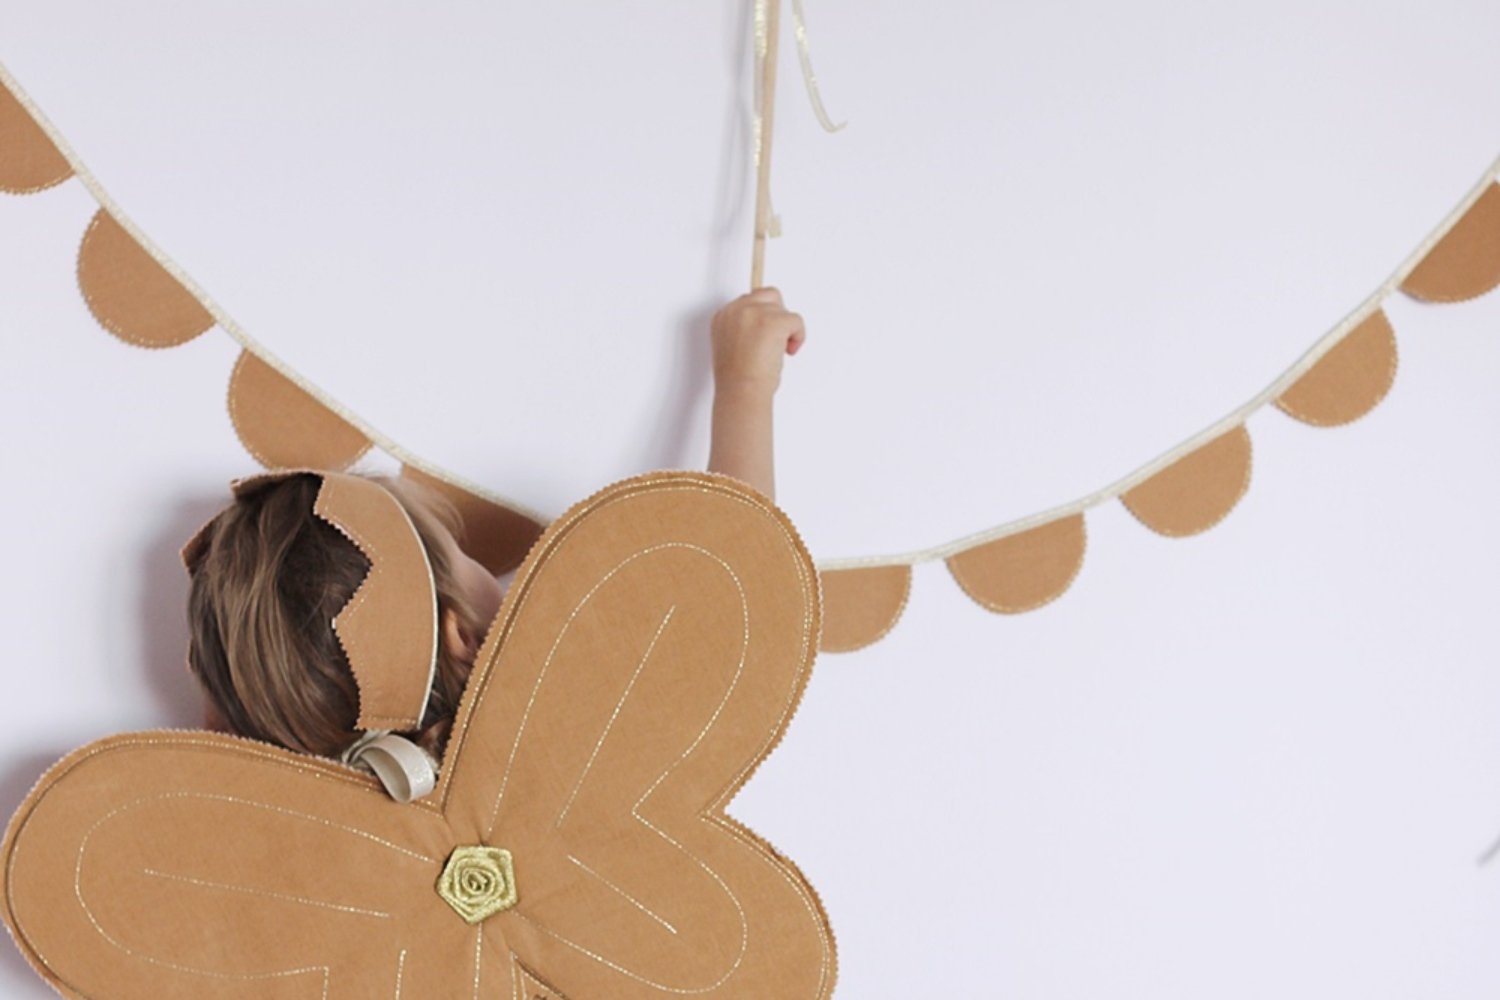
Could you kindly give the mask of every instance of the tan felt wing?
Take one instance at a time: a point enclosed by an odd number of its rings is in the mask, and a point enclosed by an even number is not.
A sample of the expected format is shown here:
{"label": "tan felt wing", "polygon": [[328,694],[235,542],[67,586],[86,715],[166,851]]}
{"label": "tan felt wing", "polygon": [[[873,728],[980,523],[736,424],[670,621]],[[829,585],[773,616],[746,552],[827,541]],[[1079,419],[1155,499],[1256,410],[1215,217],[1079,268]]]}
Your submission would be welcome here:
{"label": "tan felt wing", "polygon": [[816,896],[792,864],[722,813],[723,807],[784,732],[806,682],[820,635],[820,602],[813,562],[786,516],[746,485],[711,473],[657,472],[608,486],[554,522],[525,559],[480,654],[434,793],[414,804],[393,803],[372,780],[340,766],[240,739],[201,733],[145,733],[109,738],[72,754],[46,775],[16,813],[7,836],[5,917],[28,959],[65,995],[111,1000],[188,997],[361,998],[565,997],[572,1000],[702,997],[820,1000],[832,993],[835,969],[833,938]]}
{"label": "tan felt wing", "polygon": [[162,732],[114,736],[73,753],[48,773],[15,816],[6,845],[6,920],[32,965],[68,996],[99,998],[340,998],[392,996],[403,948],[433,960],[451,911],[437,895],[411,890],[430,881],[450,847],[446,825],[434,810],[398,806],[373,781],[343,767],[245,740],[208,733]]}
{"label": "tan felt wing", "polygon": [[604,490],[551,525],[515,579],[468,690],[456,762],[436,792],[459,838],[512,850],[521,904],[495,920],[520,961],[573,1000],[698,997],[818,998],[831,993],[834,973],[833,941],[817,898],[792,865],[722,814],[723,806],[777,741],[796,707],[818,646],[820,610],[816,568],[788,518],[756,492],[727,477],[674,471],[638,477]]}

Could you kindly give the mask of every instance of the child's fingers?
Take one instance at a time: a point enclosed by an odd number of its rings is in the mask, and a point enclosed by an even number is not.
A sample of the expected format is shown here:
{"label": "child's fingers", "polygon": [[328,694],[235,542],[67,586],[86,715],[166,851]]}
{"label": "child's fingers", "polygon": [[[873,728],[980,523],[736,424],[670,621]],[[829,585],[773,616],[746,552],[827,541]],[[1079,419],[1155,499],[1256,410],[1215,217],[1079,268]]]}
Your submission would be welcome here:
{"label": "child's fingers", "polygon": [[806,339],[805,325],[799,314],[791,314],[796,324],[792,330],[787,342],[787,354],[794,354],[801,348]]}
{"label": "child's fingers", "polygon": [[752,291],[745,296],[748,300],[759,301],[773,302],[778,305],[783,305],[783,299],[779,290],[773,286],[765,286]]}

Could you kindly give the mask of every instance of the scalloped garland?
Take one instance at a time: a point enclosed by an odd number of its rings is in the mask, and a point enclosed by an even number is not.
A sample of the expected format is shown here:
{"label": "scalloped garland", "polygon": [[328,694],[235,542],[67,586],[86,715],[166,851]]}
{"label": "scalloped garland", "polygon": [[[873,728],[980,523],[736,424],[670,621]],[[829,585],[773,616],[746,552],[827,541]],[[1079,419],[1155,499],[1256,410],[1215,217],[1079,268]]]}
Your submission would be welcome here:
{"label": "scalloped garland", "polygon": [[[824,597],[823,652],[844,652],[866,647],[891,632],[907,604],[914,564],[942,559],[964,593],[989,611],[1012,614],[1033,610],[1061,597],[1081,570],[1085,546],[1084,511],[1117,497],[1143,525],[1169,538],[1197,535],[1223,520],[1249,488],[1252,446],[1244,421],[1269,401],[1298,421],[1317,427],[1341,426],[1364,416],[1389,393],[1397,367],[1396,335],[1381,306],[1396,290],[1425,303],[1466,302],[1500,285],[1500,170],[1498,158],[1462,200],[1381,285],[1326,333],[1266,389],[1221,419],[1123,477],[1083,498],[923,550],[817,561]],[[456,504],[466,524],[470,553],[497,575],[516,567],[550,520],[545,515],[426,462],[381,433],[286,365],[248,334],[123,213],[5,68],[0,63],[0,192],[35,194],[76,176],[102,206],[85,231],[79,252],[78,279],[87,307],[104,328],[129,344],[156,349],[184,344],[216,324],[244,347],[229,381],[228,404],[233,426],[248,452],[264,465],[344,469],[375,446],[401,463],[403,475],[436,489]],[[821,109],[805,55],[805,29],[797,9],[798,35],[809,92]]]}

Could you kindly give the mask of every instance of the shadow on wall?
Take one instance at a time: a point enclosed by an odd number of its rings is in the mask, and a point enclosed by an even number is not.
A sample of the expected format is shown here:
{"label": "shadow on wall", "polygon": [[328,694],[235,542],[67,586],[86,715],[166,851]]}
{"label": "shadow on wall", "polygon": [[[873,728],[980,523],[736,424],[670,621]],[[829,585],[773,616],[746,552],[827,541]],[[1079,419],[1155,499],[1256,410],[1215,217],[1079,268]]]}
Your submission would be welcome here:
{"label": "shadow on wall", "polygon": [[649,423],[633,439],[641,442],[635,454],[627,457],[625,467],[630,473],[672,468],[706,469],[709,453],[693,454],[688,451],[698,440],[695,423],[709,409],[699,401],[712,392],[712,361],[710,327],[712,316],[723,303],[711,303],[694,309],[681,317],[673,341],[670,364],[657,405],[649,409]]}
{"label": "shadow on wall", "polygon": [[227,482],[221,496],[185,498],[161,518],[141,555],[139,598],[139,649],[136,666],[155,707],[156,724],[170,728],[200,729],[204,727],[204,703],[197,683],[186,669],[188,638],[186,611],[190,579],[180,557],[181,546],[206,522],[231,501]]}
{"label": "shadow on wall", "polygon": [[692,421],[708,409],[700,400],[713,396],[711,322],[715,313],[730,300],[748,291],[753,225],[744,225],[754,193],[755,176],[752,169],[753,77],[747,71],[753,38],[751,14],[755,0],[743,0],[723,51],[722,69],[734,81],[718,142],[720,150],[718,182],[705,251],[704,300],[678,317],[672,342],[673,350],[661,402],[650,425],[635,439],[643,442],[639,452],[628,461],[625,474],[669,468],[706,469],[709,453],[691,454],[688,447],[699,439]]}
{"label": "shadow on wall", "polygon": [[[229,500],[227,487],[222,497],[193,499],[179,504],[152,535],[141,564],[139,651],[134,665],[144,679],[155,706],[148,724],[158,728],[202,729],[203,703],[196,683],[186,671],[187,630],[185,613],[189,579],[178,555],[182,544]],[[9,819],[44,772],[80,744],[75,741],[49,750],[39,750],[13,762],[0,771],[0,814]]]}
{"label": "shadow on wall", "polygon": [[1480,856],[1477,861],[1478,865],[1482,866],[1493,863],[1500,854],[1500,837],[1499,836]]}

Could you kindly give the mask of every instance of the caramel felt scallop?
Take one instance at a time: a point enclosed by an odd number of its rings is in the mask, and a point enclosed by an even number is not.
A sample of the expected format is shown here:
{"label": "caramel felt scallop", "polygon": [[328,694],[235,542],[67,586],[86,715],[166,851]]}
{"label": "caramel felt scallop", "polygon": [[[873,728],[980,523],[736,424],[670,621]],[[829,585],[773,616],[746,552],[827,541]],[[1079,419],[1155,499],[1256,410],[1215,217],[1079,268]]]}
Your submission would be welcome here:
{"label": "caramel felt scallop", "polygon": [[1411,272],[1401,286],[1402,291],[1420,300],[1432,302],[1457,302],[1477,297],[1500,285],[1500,183],[1492,183]]}
{"label": "caramel felt scallop", "polygon": [[0,190],[15,194],[35,193],[60,183],[73,175],[72,167],[50,138],[8,87],[0,86]]}
{"label": "caramel felt scallop", "polygon": [[520,563],[546,526],[528,516],[471,492],[410,465],[402,465],[401,477],[434,491],[451,502],[457,510],[464,527],[463,550],[497,576],[508,572]]}
{"label": "caramel felt scallop", "polygon": [[1377,310],[1350,331],[1274,401],[1289,416],[1315,426],[1336,426],[1351,422],[1373,409],[1387,394],[1393,384],[1397,367],[1397,346],[1394,332],[1383,310]]}
{"label": "caramel felt scallop", "polygon": [[1129,511],[1147,527],[1163,535],[1176,537],[1192,535],[1204,531],[1224,518],[1248,489],[1251,471],[1251,442],[1246,427],[1239,425],[1187,454],[1122,495],[1121,499]]}
{"label": "caramel felt scallop", "polygon": [[946,563],[955,580],[972,599],[989,610],[1004,613],[1017,613],[1036,609],[1054,600],[1066,591],[1081,568],[1086,544],[1084,517],[1082,512],[1048,522],[1037,527],[975,546],[947,558]]}
{"label": "caramel felt scallop", "polygon": [[358,430],[249,350],[241,352],[230,378],[228,404],[232,423],[244,447],[267,469],[304,467],[339,471],[349,466],[368,450],[372,443]]}
{"label": "caramel felt scallop", "polygon": [[899,619],[909,596],[913,569],[908,564],[821,571],[819,575],[822,592],[824,620],[819,649],[826,652],[848,652],[872,644],[887,634]]}
{"label": "caramel felt scallop", "polygon": [[215,321],[202,304],[128,233],[112,215],[102,208],[92,218],[83,237],[78,258],[78,281],[89,310],[104,328],[127,343],[146,348],[167,348],[187,342],[212,327]]}

